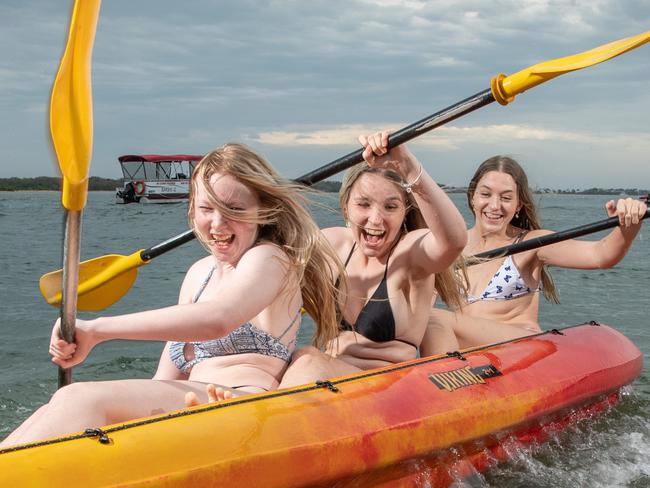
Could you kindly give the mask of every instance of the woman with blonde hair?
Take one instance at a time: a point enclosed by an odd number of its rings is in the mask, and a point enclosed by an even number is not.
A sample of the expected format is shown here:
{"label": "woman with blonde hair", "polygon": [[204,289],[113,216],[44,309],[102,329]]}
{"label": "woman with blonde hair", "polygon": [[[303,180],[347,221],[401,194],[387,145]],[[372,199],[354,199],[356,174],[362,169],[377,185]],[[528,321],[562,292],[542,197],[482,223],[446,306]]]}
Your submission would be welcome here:
{"label": "woman with blonde hair", "polygon": [[347,286],[341,286],[340,333],[324,351],[314,347],[304,348],[294,353],[292,362],[279,387],[287,387],[400,362],[415,358],[424,333],[437,288],[450,305],[460,305],[459,285],[450,268],[466,244],[467,233],[462,216],[443,190],[436,184],[417,159],[404,144],[388,150],[388,132],[384,131],[368,136],[359,136],[365,161],[348,171],[340,192],[340,204],[347,226],[323,229],[324,234],[346,266]]}
{"label": "woman with blonde hair", "polygon": [[[541,331],[538,321],[540,290],[549,301],[558,302],[558,296],[547,266],[583,269],[611,268],[624,257],[640,229],[647,206],[641,201],[627,198],[607,202],[605,207],[609,217],[618,216],[621,224],[600,240],[594,241],[568,240],[500,259],[488,260],[467,268],[468,292],[464,306],[450,310],[433,309],[421,350],[423,356],[449,351],[454,349],[499,342],[527,335]],[[542,230],[524,169],[513,159],[506,156],[495,156],[483,162],[476,171],[468,187],[467,197],[469,206],[475,218],[475,224],[469,231],[469,241],[463,253],[468,256],[550,234],[551,230]]]}
{"label": "woman with blonde hair", "polygon": [[53,328],[50,351],[56,364],[66,368],[80,364],[97,344],[114,339],[167,341],[154,380],[141,379],[76,383],[61,389],[3,442],[3,446],[31,441],[178,409],[184,406],[184,393],[191,393],[205,400],[206,384],[214,383],[231,396],[262,392],[276,388],[289,363],[300,324],[302,306],[316,322],[315,345],[325,345],[339,334],[336,316],[336,292],[331,277],[342,272],[338,259],[306,209],[298,187],[282,179],[265,160],[243,145],[228,144],[204,156],[192,174],[188,218],[191,226],[210,254],[191,265],[182,284],[178,305],[131,314],[76,321],[76,343],[68,343],[61,339],[59,321]]}

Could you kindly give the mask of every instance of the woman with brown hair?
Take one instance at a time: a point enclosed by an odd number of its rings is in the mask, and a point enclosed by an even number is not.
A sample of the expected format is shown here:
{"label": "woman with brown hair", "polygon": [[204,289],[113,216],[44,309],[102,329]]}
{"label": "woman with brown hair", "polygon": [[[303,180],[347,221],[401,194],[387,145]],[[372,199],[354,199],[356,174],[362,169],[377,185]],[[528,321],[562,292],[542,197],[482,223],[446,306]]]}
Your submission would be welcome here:
{"label": "woman with brown hair", "polygon": [[[648,208],[642,201],[627,198],[607,202],[605,206],[608,216],[618,216],[621,225],[598,241],[569,240],[499,259],[485,261],[467,268],[468,292],[463,309],[454,307],[450,310],[433,309],[421,350],[423,356],[449,351],[454,349],[504,341],[540,331],[538,316],[540,290],[549,301],[558,302],[558,294],[546,266],[585,269],[609,268],[618,263],[626,254],[640,229],[642,217]],[[525,172],[514,159],[504,156],[494,156],[480,165],[470,182],[467,195],[469,206],[475,218],[475,225],[468,231],[469,241],[463,253],[468,256],[552,233],[541,228]]]}

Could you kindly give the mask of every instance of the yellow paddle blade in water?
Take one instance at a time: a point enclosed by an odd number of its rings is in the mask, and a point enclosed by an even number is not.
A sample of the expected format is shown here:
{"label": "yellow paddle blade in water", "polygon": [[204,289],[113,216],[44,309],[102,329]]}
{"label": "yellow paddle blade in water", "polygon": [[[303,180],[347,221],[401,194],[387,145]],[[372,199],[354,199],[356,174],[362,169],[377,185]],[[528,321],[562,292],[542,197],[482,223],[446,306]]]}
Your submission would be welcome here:
{"label": "yellow paddle blade in water", "polygon": [[[79,273],[77,309],[83,311],[97,311],[107,308],[116,302],[126,294],[137,278],[137,267],[149,263],[140,257],[142,251],[138,251],[128,256],[118,255],[108,255],[81,262],[79,266]],[[50,305],[57,306],[61,305],[61,281],[63,270],[58,270],[43,275],[39,281],[40,291]]]}
{"label": "yellow paddle blade in water", "polygon": [[491,91],[496,101],[503,105],[512,102],[518,94],[522,93],[528,89],[538,85],[563,74],[598,64],[636,48],[650,41],[650,31],[641,34],[613,42],[579,54],[540,63],[509,76],[502,74],[495,76],[491,81]]}
{"label": "yellow paddle blade in water", "polygon": [[92,150],[92,115],[91,64],[92,50],[101,0],[77,0],[74,5],[67,44],[53,86],[50,105],[50,127],[53,144],[63,177],[62,204],[67,210],[80,211],[85,207],[87,196],[89,168]]}

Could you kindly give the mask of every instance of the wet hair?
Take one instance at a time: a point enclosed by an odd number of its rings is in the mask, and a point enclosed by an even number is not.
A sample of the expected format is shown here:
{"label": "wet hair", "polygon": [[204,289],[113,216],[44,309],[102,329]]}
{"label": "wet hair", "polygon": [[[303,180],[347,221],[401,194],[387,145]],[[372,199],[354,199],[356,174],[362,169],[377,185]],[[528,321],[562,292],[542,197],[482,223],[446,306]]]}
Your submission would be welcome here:
{"label": "wet hair", "polygon": [[[200,240],[204,239],[196,229],[194,220],[197,186],[202,183],[210,196],[211,201],[223,215],[232,220],[258,224],[258,239],[273,243],[283,250],[287,258],[284,262],[288,269],[286,286],[297,284],[301,290],[304,310],[313,318],[316,325],[313,341],[314,346],[322,347],[338,335],[337,304],[338,292],[334,286],[332,277],[336,271],[343,273],[344,269],[336,253],[324,236],[307,209],[304,187],[281,178],[268,162],[245,145],[230,143],[208,153],[196,166],[192,174],[188,216],[190,225]],[[249,212],[230,208],[218,199],[209,182],[215,173],[229,174],[255,193],[260,201],[259,210],[254,217]]]}
{"label": "wet hair", "polygon": [[[467,198],[470,209],[475,216],[472,201],[478,184],[485,174],[491,171],[501,172],[510,175],[516,184],[518,201],[521,207],[509,223],[514,227],[524,230],[532,230],[541,229],[541,225],[525,171],[516,160],[507,156],[498,155],[485,160],[477,169],[468,186]],[[559,297],[553,280],[546,266],[542,266],[541,273],[541,279],[543,292],[546,299],[555,303],[559,303]]]}
{"label": "wet hair", "polygon": [[[386,168],[377,168],[371,167],[366,163],[361,163],[351,168],[346,174],[339,192],[339,203],[341,208],[345,213],[352,188],[362,174],[373,174],[378,175],[395,184],[403,196],[406,209],[406,213],[403,224],[403,233],[419,229],[426,229],[427,225],[412,194],[405,191],[404,187],[405,181],[396,171]],[[454,264],[442,271],[437,273],[435,279],[435,289],[442,300],[450,307],[461,308],[463,304],[462,293],[466,295],[466,281],[463,277],[465,268],[463,258],[459,257]],[[461,269],[460,273],[456,273],[455,269]]]}

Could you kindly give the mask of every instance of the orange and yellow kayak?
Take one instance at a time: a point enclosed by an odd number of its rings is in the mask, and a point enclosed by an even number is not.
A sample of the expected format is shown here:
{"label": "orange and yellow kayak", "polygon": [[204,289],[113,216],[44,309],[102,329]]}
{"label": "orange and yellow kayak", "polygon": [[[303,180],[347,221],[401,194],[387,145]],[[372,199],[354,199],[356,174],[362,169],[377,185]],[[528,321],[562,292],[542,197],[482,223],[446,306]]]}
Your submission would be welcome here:
{"label": "orange and yellow kayak", "polygon": [[635,380],[642,368],[642,354],[631,341],[611,327],[590,323],[452,354],[421,359],[312,384],[187,409],[0,451],[0,486],[159,486],[188,487],[222,485],[231,487],[259,485],[269,487],[328,486],[392,486],[417,482],[440,487],[508,456],[501,442],[513,436],[521,442],[540,441],[552,430],[617,401],[619,388]]}

